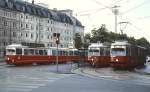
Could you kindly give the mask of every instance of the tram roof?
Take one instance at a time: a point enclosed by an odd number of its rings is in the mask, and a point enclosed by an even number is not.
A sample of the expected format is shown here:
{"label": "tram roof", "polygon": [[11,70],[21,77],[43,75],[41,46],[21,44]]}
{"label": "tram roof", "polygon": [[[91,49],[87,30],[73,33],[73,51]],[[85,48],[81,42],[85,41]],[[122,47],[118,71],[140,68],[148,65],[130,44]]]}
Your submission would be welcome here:
{"label": "tram roof", "polygon": [[90,44],[89,48],[96,47],[107,47],[109,46],[102,44],[104,43],[91,43],[91,46]]}
{"label": "tram roof", "polygon": [[128,43],[128,41],[116,41],[110,45],[125,45],[123,46],[127,45],[131,45],[132,44]]}
{"label": "tram roof", "polygon": [[21,48],[28,48],[28,46],[24,46],[20,44],[14,44],[16,43],[9,45],[6,46],[6,48],[10,48],[13,47],[11,48],[15,47],[16,49],[16,47]]}

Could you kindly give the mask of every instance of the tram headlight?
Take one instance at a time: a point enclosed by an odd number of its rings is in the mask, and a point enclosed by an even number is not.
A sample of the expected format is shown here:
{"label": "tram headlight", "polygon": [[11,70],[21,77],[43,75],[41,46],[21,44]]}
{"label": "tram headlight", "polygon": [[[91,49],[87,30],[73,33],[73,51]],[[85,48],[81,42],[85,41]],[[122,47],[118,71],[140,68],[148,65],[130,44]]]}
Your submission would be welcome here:
{"label": "tram headlight", "polygon": [[13,58],[12,63],[14,63],[14,59]]}
{"label": "tram headlight", "polygon": [[10,60],[8,56],[7,60]]}
{"label": "tram headlight", "polygon": [[117,62],[120,60],[116,59],[116,63]]}

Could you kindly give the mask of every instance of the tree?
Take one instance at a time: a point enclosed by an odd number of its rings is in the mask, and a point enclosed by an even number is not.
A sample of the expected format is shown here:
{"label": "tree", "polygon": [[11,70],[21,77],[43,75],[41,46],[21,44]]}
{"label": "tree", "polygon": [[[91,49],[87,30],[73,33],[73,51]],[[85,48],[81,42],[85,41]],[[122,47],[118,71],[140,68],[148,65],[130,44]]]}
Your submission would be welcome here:
{"label": "tree", "polygon": [[112,32],[108,32],[107,28],[106,28],[105,24],[102,24],[100,28],[98,29],[94,28],[96,29],[91,30],[92,36],[90,37],[90,35],[88,35],[86,36],[90,38],[90,41],[90,42],[95,43],[99,41],[103,43],[106,42],[113,42],[117,40],[125,40],[132,44],[137,45],[138,45],[148,48],[150,51],[150,43],[143,37],[139,39],[136,40],[134,37],[129,37],[125,34],[120,34]]}
{"label": "tree", "polygon": [[87,33],[86,35],[85,33],[83,46],[85,48],[88,48],[89,44],[90,46],[91,37],[90,33]]}
{"label": "tree", "polygon": [[83,45],[81,37],[79,33],[76,33],[75,36],[74,40],[75,44],[75,48],[79,49],[82,48]]}
{"label": "tree", "polygon": [[96,30],[97,29],[94,29],[90,32],[92,32],[92,37],[91,41],[94,42],[98,42],[99,41],[103,43],[104,42],[110,41],[109,37],[109,33],[107,31],[105,24],[102,24],[100,28]]}
{"label": "tree", "polygon": [[147,48],[150,46],[150,43],[143,37],[141,38],[136,40],[136,44]]}

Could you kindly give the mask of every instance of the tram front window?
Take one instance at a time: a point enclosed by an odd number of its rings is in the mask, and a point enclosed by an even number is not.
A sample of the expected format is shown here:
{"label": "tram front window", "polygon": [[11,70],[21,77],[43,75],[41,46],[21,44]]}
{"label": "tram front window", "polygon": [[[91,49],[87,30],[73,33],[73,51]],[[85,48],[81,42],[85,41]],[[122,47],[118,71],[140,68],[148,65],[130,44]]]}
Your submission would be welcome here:
{"label": "tram front window", "polygon": [[88,55],[99,55],[99,53],[100,55],[99,50],[95,49],[90,49],[88,53]]}
{"label": "tram front window", "polygon": [[114,56],[125,56],[126,54],[125,49],[123,48],[112,48],[111,51],[111,55]]}
{"label": "tram front window", "polygon": [[15,49],[7,49],[6,51],[6,55],[15,55],[16,51],[15,53]]}

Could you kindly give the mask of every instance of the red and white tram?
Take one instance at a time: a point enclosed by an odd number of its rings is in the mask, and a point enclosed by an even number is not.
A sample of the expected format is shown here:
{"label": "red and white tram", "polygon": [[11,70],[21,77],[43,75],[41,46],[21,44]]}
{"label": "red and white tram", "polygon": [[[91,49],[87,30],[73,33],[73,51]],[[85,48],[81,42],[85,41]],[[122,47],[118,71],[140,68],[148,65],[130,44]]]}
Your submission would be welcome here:
{"label": "red and white tram", "polygon": [[112,43],[110,53],[111,51],[111,60],[110,65],[115,68],[125,68],[123,69],[133,68],[137,66],[144,65],[146,56],[146,49],[142,47],[133,45],[129,43],[126,41],[117,41],[114,43]]}
{"label": "red and white tram", "polygon": [[88,48],[88,62],[94,67],[100,67],[109,66],[110,58],[110,46],[109,45],[105,45],[101,43],[92,43]]}
{"label": "red and white tram", "polygon": [[68,62],[72,61],[77,62],[81,60],[82,58],[82,57],[77,49],[73,49],[61,48],[58,49],[58,55],[57,54],[57,48],[53,47],[49,48],[42,47],[34,48],[30,48],[27,46],[23,46],[19,44],[11,44],[13,45],[8,45],[6,48],[6,53],[5,62],[6,60],[7,64],[20,65],[27,64],[31,64],[35,63],[38,64],[51,63],[55,63],[56,61],[56,57],[58,56],[58,62]]}

